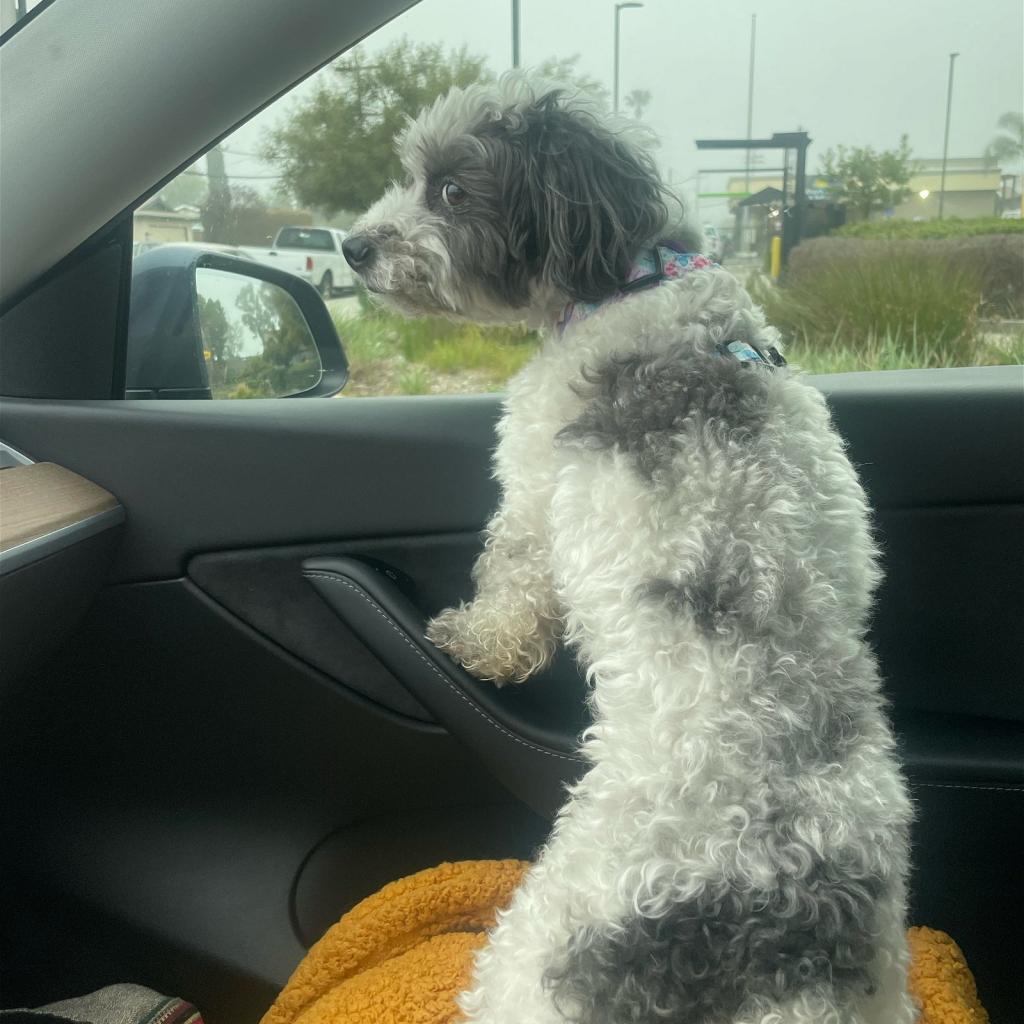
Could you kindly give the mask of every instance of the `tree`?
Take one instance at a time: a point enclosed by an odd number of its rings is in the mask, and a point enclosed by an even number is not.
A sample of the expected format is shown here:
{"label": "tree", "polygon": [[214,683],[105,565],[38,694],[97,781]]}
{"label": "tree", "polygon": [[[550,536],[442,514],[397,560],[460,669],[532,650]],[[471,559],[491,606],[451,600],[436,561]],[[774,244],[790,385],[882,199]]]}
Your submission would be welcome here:
{"label": "tree", "polygon": [[207,199],[200,209],[205,241],[235,245],[267,245],[268,225],[268,213],[265,200],[254,190],[246,186],[219,185],[215,188],[212,183]]}
{"label": "tree", "polygon": [[370,60],[357,48],[333,64],[333,82],[321,85],[312,96],[293,109],[288,120],[274,128],[264,140],[263,155],[279,167],[284,187],[300,204],[332,212],[362,210],[380,196],[389,181],[401,178],[401,168],[393,147],[395,135],[426,105],[451,88],[491,78],[482,58],[471,56],[464,48],[446,54],[439,44],[413,44],[403,38]]}
{"label": "tree", "polygon": [[263,345],[260,353],[246,357],[244,368],[236,378],[237,383],[245,384],[251,397],[283,395],[310,387],[319,376],[320,361],[308,324],[294,299],[284,290],[273,284],[246,284],[239,292],[236,303],[245,330]]}
{"label": "tree", "polygon": [[201,216],[204,232],[204,239],[209,242],[221,244],[229,242],[228,223],[232,202],[229,184],[225,169],[223,153],[219,145],[213,147],[206,155],[208,186],[208,194],[201,208]]}
{"label": "tree", "polygon": [[1014,164],[1024,159],[1024,115],[1018,112],[1006,112],[998,119],[997,125],[1001,132],[995,136],[986,148],[984,155],[985,162],[990,166],[1003,163]]}
{"label": "tree", "polygon": [[652,97],[650,91],[641,89],[634,89],[624,97],[625,105],[630,108],[635,118],[639,120],[643,117],[644,110],[650,104]]}
{"label": "tree", "polygon": [[601,108],[608,108],[608,90],[599,80],[579,71],[577,66],[581,55],[577,53],[570,56],[548,58],[537,66],[536,73],[539,80],[566,87],[570,90],[586,94]]}
{"label": "tree", "polygon": [[900,139],[898,148],[879,152],[870,147],[839,147],[827,151],[823,156],[821,174],[833,180],[840,201],[851,208],[865,221],[873,210],[895,207],[910,194],[909,181],[913,172],[908,137],[905,133]]}
{"label": "tree", "polygon": [[200,207],[205,203],[207,195],[207,183],[206,176],[199,169],[197,165],[193,165],[165,184],[159,193],[160,198],[171,210],[181,206],[189,206]]}
{"label": "tree", "polygon": [[[567,57],[551,57],[537,66],[536,72],[538,79],[566,89],[571,93],[581,93],[590,99],[595,106],[606,111],[609,109],[609,96],[607,88],[598,80],[580,71],[577,66],[581,55],[577,53]],[[632,108],[635,119],[641,119],[644,111],[651,101],[651,94],[649,90],[634,89],[624,99],[626,105]],[[645,144],[652,149],[660,147],[660,141],[652,131],[645,134]]]}
{"label": "tree", "polygon": [[204,350],[209,353],[209,360],[216,363],[221,363],[238,355],[240,348],[238,329],[229,322],[223,305],[220,300],[197,294],[198,314]]}

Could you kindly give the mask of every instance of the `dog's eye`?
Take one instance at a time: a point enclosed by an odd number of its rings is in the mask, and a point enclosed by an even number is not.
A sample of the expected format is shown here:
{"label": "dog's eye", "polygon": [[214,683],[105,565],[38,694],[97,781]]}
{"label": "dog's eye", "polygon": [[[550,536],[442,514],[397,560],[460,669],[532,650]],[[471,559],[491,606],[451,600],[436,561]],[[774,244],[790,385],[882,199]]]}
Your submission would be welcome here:
{"label": "dog's eye", "polygon": [[450,207],[454,207],[460,205],[468,196],[465,190],[453,181],[446,181],[442,187],[441,192],[441,196],[444,203]]}

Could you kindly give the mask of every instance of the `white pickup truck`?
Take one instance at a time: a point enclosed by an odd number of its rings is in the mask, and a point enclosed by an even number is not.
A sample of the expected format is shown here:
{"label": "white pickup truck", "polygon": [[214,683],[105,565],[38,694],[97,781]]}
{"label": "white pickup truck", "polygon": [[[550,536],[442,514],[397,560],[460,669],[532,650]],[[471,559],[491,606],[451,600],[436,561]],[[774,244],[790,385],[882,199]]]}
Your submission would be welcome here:
{"label": "white pickup truck", "polygon": [[293,273],[312,283],[326,300],[337,292],[353,290],[355,284],[353,274],[342,252],[342,245],[347,233],[336,228],[287,226],[279,230],[270,249],[239,247],[240,251],[255,261]]}

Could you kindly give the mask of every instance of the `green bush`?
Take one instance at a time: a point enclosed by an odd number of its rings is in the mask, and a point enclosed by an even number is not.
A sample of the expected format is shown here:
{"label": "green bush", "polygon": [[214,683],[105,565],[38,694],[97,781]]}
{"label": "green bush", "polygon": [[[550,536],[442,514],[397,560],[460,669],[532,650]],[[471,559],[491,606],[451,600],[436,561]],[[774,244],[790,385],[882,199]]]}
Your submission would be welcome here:
{"label": "green bush", "polygon": [[1024,234],[1024,220],[1006,220],[995,217],[985,218],[931,220],[927,221],[891,220],[860,222],[847,225],[834,232],[833,237],[883,240],[904,239],[939,239],[987,235],[1007,235]]}
{"label": "green bush", "polygon": [[852,239],[813,239],[795,249],[783,286],[773,286],[762,276],[754,274],[748,286],[772,323],[781,330],[788,358],[808,371],[820,373],[886,369],[928,368],[1016,363],[1024,357],[1022,337],[986,335],[979,325],[979,315],[999,299],[999,309],[1009,310],[1021,292],[1018,277],[1022,256],[1011,238],[982,237],[929,241],[883,241]]}
{"label": "green bush", "polygon": [[970,361],[981,296],[980,272],[973,264],[951,260],[944,256],[925,259],[889,251],[807,265],[781,289],[760,287],[758,297],[771,321],[791,343],[808,342],[817,347],[835,348],[858,339],[864,344],[877,344],[883,338],[899,344],[927,345],[942,365],[967,365]]}
{"label": "green bush", "polygon": [[[941,312],[964,301],[965,281],[977,281],[977,316],[1019,319],[1024,311],[1024,235],[981,235],[928,239],[885,240],[829,237],[812,239],[794,248],[786,275],[786,288],[797,293],[818,288],[821,277],[836,274],[856,279],[868,274],[868,280],[881,286],[877,292],[870,291],[862,296],[875,316],[874,329],[901,328],[905,336],[916,315],[919,327],[924,328],[929,311]],[[877,314],[882,301],[894,303],[909,313],[895,322],[883,316],[879,325]],[[954,283],[954,294],[943,300],[942,293],[946,281]],[[883,278],[891,272],[890,286],[886,287]],[[947,337],[957,324],[951,322],[946,332]]]}

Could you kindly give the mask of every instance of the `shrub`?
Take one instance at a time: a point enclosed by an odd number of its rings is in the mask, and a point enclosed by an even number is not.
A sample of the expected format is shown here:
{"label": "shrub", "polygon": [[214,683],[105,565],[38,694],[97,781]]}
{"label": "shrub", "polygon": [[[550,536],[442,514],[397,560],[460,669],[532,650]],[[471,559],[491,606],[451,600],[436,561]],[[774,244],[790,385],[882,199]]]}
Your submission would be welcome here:
{"label": "shrub", "polygon": [[[875,319],[872,326],[883,329],[900,325],[905,333],[916,319],[922,327],[937,314],[944,316],[958,306],[961,312],[946,328],[947,337],[970,313],[985,316],[1017,317],[1024,305],[1024,237],[1017,235],[989,235],[927,239],[880,240],[845,238],[821,238],[809,240],[793,250],[786,278],[787,288],[797,294],[816,288],[820,282],[839,275],[853,279],[847,288],[839,287],[839,298],[849,293],[858,278],[879,288],[877,292],[863,291],[855,299],[866,302]],[[896,322],[879,316],[883,303],[904,311]],[[976,310],[966,310],[968,285],[973,282],[976,289]],[[954,292],[944,299],[942,292],[949,284]],[[846,304],[839,309],[853,312]]]}
{"label": "shrub", "polygon": [[896,239],[938,239],[987,235],[1009,235],[1024,234],[1024,220],[1005,220],[995,217],[920,221],[901,220],[863,221],[847,225],[833,232],[832,237],[891,240]]}
{"label": "shrub", "polygon": [[758,296],[771,322],[780,329],[789,342],[807,341],[820,348],[852,344],[854,339],[895,339],[906,344],[926,341],[932,349],[942,349],[952,365],[968,363],[981,295],[980,272],[970,264],[950,260],[945,255],[923,260],[873,243],[873,251],[803,262],[792,267],[784,289],[760,288]]}
{"label": "shrub", "polygon": [[776,287],[754,274],[748,286],[772,323],[782,331],[788,358],[805,369],[819,373],[867,370],[1006,364],[1021,360],[1023,343],[1020,337],[987,335],[978,328],[981,309],[998,304],[1006,311],[1019,298],[1022,254],[1013,237],[981,236],[933,241],[885,241],[854,239],[813,239],[794,250],[783,287]]}

